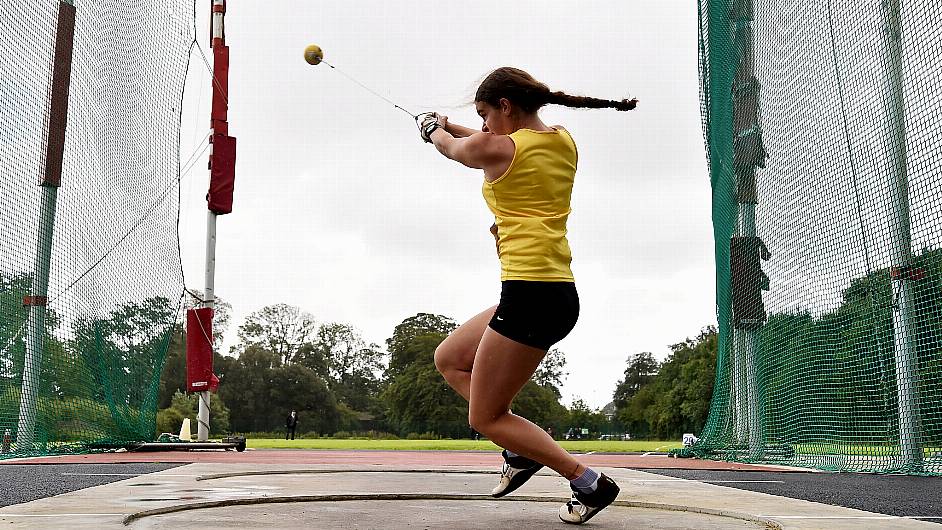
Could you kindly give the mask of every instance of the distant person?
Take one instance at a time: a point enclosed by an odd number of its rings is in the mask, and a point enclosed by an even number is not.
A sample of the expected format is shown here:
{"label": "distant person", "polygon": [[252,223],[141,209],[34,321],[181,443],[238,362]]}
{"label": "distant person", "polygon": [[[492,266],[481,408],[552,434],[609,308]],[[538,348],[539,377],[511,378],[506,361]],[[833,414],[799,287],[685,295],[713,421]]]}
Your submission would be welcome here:
{"label": "distant person", "polygon": [[555,439],[554,434],[554,432],[552,426],[547,426],[546,431],[547,433],[550,437]]}
{"label": "distant person", "polygon": [[286,417],[286,440],[290,439],[293,440],[295,439],[295,434],[298,423],[298,414],[296,410],[292,410],[290,414]]}
{"label": "distant person", "polygon": [[565,127],[545,125],[537,111],[548,103],[578,108],[612,108],[625,111],[635,108],[636,100],[609,101],[554,92],[522,70],[506,67],[493,70],[476,90],[475,107],[483,122],[481,131],[450,123],[447,117],[432,113],[418,123],[421,137],[449,159],[483,171],[483,196],[495,220],[490,230],[495,239],[501,268],[501,292],[499,304],[487,309],[457,328],[435,349],[435,364],[450,386],[469,402],[470,426],[503,448],[504,463],[499,484],[491,493],[499,498],[517,489],[545,465],[570,480],[572,500],[558,510],[564,523],[582,524],[614,501],[620,490],[613,480],[580,463],[538,426],[510,411],[511,402],[535,371],[551,346],[569,334],[578,319],[579,300],[570,266],[572,258],[566,234],[578,154],[574,140]]}

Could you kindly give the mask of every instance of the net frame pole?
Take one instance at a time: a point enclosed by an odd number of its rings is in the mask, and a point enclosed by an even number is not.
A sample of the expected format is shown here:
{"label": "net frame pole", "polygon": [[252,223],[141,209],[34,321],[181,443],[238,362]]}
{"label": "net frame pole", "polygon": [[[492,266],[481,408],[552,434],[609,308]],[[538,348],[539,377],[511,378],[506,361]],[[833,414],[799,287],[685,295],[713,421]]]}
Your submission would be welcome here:
{"label": "net frame pole", "polygon": [[41,373],[46,323],[48,282],[50,271],[58,188],[61,182],[64,149],[68,110],[68,99],[71,71],[76,11],[71,0],[61,0],[59,4],[55,48],[49,99],[49,112],[46,125],[47,135],[44,174],[39,184],[41,188],[40,216],[30,293],[23,301],[28,308],[26,343],[16,438],[16,452],[28,452],[33,449],[38,408],[38,393]]}
{"label": "net frame pole", "polygon": [[[749,453],[752,458],[762,458],[764,446],[763,439],[763,421],[759,399],[757,360],[758,344],[758,332],[754,329],[743,330],[738,328],[733,331],[737,336],[736,347],[740,349],[738,356],[743,369],[742,374],[745,380],[745,398],[740,405],[745,408],[747,416],[746,422],[748,437]],[[757,238],[755,203],[741,203],[739,205],[739,225],[738,230],[740,237],[749,238]]]}
{"label": "net frame pole", "polygon": [[[207,210],[207,219],[205,267],[205,299],[202,307],[214,308],[215,304],[214,283],[215,275],[217,220],[218,215],[211,210]],[[211,0],[211,47],[220,46],[225,46],[224,20],[226,8],[226,0]],[[210,431],[210,407],[211,393],[208,389],[199,393],[198,414],[197,441],[204,442],[208,440]],[[228,96],[218,92],[217,87],[220,82],[219,77],[223,71],[228,71],[228,65],[220,65],[214,53],[213,92],[213,104],[210,108],[217,108],[219,103],[215,99]],[[211,119],[210,139],[217,132],[228,132],[217,130],[217,120]],[[213,146],[210,142],[209,160],[212,164]],[[221,86],[228,86],[227,81]]]}
{"label": "net frame pole", "polygon": [[730,349],[732,358],[730,380],[731,404],[733,408],[735,422],[734,427],[734,436],[736,445],[745,444],[748,439],[749,425],[747,403],[744,388],[744,382],[746,370],[745,362],[746,344],[746,335],[740,330],[733,328],[733,342]]}
{"label": "net frame pole", "polygon": [[892,307],[898,407],[900,450],[903,466],[914,472],[922,469],[923,451],[920,438],[917,367],[915,313],[916,305],[910,219],[903,82],[901,5],[899,0],[888,0],[881,3],[885,23],[881,30],[886,60],[883,64],[888,82],[888,95],[884,98],[887,124],[885,150],[888,172],[887,184],[891,203],[888,214],[888,221],[892,235],[891,245],[893,302]]}
{"label": "net frame pole", "polygon": [[29,452],[33,448],[37,415],[38,398],[44,341],[46,317],[46,299],[51,261],[51,254],[57,198],[57,187],[43,184],[39,225],[30,294],[24,302],[28,309],[26,343],[16,441],[16,452]]}
{"label": "net frame pole", "polygon": [[[752,0],[735,0],[730,12],[736,47],[740,54],[740,62],[736,70],[733,87],[733,153],[737,200],[737,222],[734,236],[746,241],[758,241],[756,222],[757,193],[756,186],[756,167],[765,163],[758,120],[758,83],[755,77],[753,35],[754,6]],[[733,358],[737,437],[740,442],[748,438],[748,451],[751,458],[761,459],[764,451],[764,430],[759,391],[757,359],[758,345],[757,325],[743,325],[738,317],[734,317],[733,334]],[[750,278],[749,282],[756,282],[754,288],[758,289],[759,278]],[[750,285],[737,288],[752,288]]]}
{"label": "net frame pole", "polygon": [[[207,211],[207,218],[205,268],[205,286],[203,307],[214,308],[215,302],[214,287],[216,240],[216,227],[217,215],[211,211]],[[197,440],[203,442],[208,441],[210,430],[210,405],[211,393],[208,389],[198,393]]]}

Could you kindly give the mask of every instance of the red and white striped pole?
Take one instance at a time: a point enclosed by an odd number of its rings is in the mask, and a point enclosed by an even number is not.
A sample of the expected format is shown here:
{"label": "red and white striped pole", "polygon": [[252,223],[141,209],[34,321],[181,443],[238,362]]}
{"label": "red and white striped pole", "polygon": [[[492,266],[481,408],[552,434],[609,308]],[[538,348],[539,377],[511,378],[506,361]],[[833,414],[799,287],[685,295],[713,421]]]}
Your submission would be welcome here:
{"label": "red and white striped pole", "polygon": [[214,287],[217,216],[232,212],[236,142],[234,138],[227,135],[229,49],[225,41],[225,26],[226,0],[211,0],[211,43],[214,59],[209,161],[210,181],[208,199],[205,280],[205,298],[201,307],[188,312],[187,337],[188,391],[199,393],[198,430],[198,441],[208,441],[210,427],[209,420],[210,392],[218,388],[218,380],[212,372],[213,340],[212,319],[215,300]]}

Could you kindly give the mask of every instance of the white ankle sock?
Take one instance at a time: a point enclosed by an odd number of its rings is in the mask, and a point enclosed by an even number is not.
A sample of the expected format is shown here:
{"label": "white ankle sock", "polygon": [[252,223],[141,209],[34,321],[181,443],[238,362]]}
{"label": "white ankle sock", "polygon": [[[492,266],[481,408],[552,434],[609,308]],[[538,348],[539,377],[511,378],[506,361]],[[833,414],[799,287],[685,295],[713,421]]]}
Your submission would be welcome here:
{"label": "white ankle sock", "polygon": [[598,485],[599,474],[590,468],[586,467],[584,472],[579,477],[574,480],[570,481],[572,488],[584,493],[592,493],[597,489]]}

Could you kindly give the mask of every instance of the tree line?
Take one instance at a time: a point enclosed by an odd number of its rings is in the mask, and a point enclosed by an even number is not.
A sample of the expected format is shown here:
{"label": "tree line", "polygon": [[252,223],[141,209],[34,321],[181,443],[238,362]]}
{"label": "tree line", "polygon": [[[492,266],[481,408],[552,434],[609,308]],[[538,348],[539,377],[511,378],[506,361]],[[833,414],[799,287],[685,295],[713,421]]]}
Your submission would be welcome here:
{"label": "tree line", "polygon": [[[299,411],[301,432],[329,435],[340,432],[379,431],[398,436],[465,438],[473,435],[467,420],[467,404],[445,382],[434,366],[434,350],[458,325],[452,318],[422,312],[400,322],[385,342],[385,347],[366,342],[350,324],[316,322],[313,316],[289,305],[276,303],[251,314],[237,330],[238,342],[227,355],[215,354],[214,370],[221,381],[211,414],[213,431],[265,433],[283,430],[286,416],[292,410]],[[611,405],[597,411],[578,398],[568,408],[560,402],[566,364],[565,352],[553,348],[514,401],[513,411],[560,436],[572,429],[589,431],[590,435],[630,433],[634,437],[674,438],[703,427],[711,396],[716,353],[715,328],[708,328],[696,339],[673,345],[671,357],[659,364],[649,352],[629,358],[623,379],[616,388]],[[170,431],[185,417],[195,417],[196,400],[182,395],[185,383],[185,337],[181,329],[171,342],[161,382],[159,427]],[[222,306],[222,321],[228,321],[228,307]],[[672,389],[666,396],[659,395],[665,388]]]}
{"label": "tree line", "polygon": [[[383,346],[366,342],[351,324],[321,323],[297,308],[279,303],[253,313],[237,329],[238,343],[227,355],[215,354],[215,370],[223,382],[212,402],[213,433],[279,431],[289,410],[301,411],[301,431],[328,435],[344,431],[377,430],[404,437],[410,434],[449,437],[469,437],[466,403],[445,384],[432,362],[435,348],[456,326],[454,319],[422,312],[397,324]],[[36,407],[38,439],[47,441],[152,439],[156,420],[158,431],[175,432],[184,417],[195,418],[196,397],[185,395],[185,338],[178,301],[155,295],[137,301],[112,303],[106,312],[91,316],[80,311],[65,315],[48,308]],[[882,268],[849,282],[838,307],[821,315],[798,309],[770,314],[759,335],[762,352],[757,365],[768,433],[788,443],[828,440],[827,432],[850,433],[870,440],[895,439],[898,422],[896,409],[892,273]],[[553,349],[514,402],[514,411],[559,434],[576,427],[597,434],[629,433],[636,438],[677,439],[685,432],[703,433],[716,383],[718,393],[728,392],[729,377],[716,377],[718,332],[710,326],[695,337],[672,345],[670,354],[660,362],[649,351],[630,356],[609,405],[598,411],[577,400],[567,407],[559,403],[566,367],[565,353]],[[913,322],[916,350],[915,376],[925,439],[939,440],[938,414],[942,388],[942,252],[928,249],[915,257],[911,271],[917,312]],[[32,283],[29,274],[0,273],[0,428],[16,431],[26,347],[25,326],[28,313],[21,304]],[[230,310],[222,303],[216,316],[220,331],[226,328]],[[726,412],[716,409],[715,429],[721,429]],[[827,395],[816,395],[808,389],[829,389]]]}
{"label": "tree line", "polygon": [[[447,437],[467,437],[473,434],[467,423],[467,404],[449,388],[435,368],[433,358],[436,347],[458,326],[451,318],[422,312],[399,323],[384,346],[366,342],[353,326],[340,323],[316,323],[313,316],[289,305],[276,303],[251,314],[237,330],[238,342],[227,355],[214,354],[214,371],[221,380],[219,391],[210,402],[227,411],[225,424],[212,419],[214,433],[226,428],[235,432],[269,432],[281,430],[288,412],[298,410],[302,431],[327,435],[341,431],[378,430],[404,436],[410,433]],[[560,350],[552,350],[517,400],[516,409],[546,427],[560,428],[566,421],[567,409],[559,403],[565,357]],[[183,417],[195,415],[196,400],[182,397],[186,379],[185,334],[181,328],[171,341],[161,380],[159,405],[162,410],[158,427],[170,429]],[[222,311],[224,322],[227,318],[225,306]]]}
{"label": "tree line", "polygon": [[[355,328],[348,324],[316,321],[313,316],[287,304],[275,304],[252,313],[236,330],[238,341],[229,353],[214,353],[214,370],[222,382],[210,403],[213,434],[281,431],[290,410],[300,411],[300,432],[332,435],[342,431],[379,431],[398,436],[473,437],[467,421],[467,405],[445,382],[434,366],[434,350],[458,325],[452,318],[423,312],[400,321],[383,345],[366,342]],[[178,301],[155,295],[138,301],[114,304],[111,310],[96,316],[48,312],[39,384],[37,439],[50,442],[89,440],[97,442],[147,440],[162,432],[177,432],[184,417],[196,420],[196,396],[186,394],[185,332]],[[559,402],[566,374],[566,353],[552,349],[514,401],[513,410],[560,436],[571,428],[588,430],[592,436],[629,432],[635,437],[676,437],[703,424],[713,378],[705,364],[697,370],[683,368],[689,362],[703,363],[702,352],[692,356],[688,350],[715,350],[715,342],[700,338],[680,344],[665,363],[656,363],[650,353],[631,358],[610,405],[596,410],[578,398],[568,407]],[[21,304],[32,282],[28,274],[0,275],[0,428],[16,431],[26,347],[25,327],[27,315]],[[683,402],[666,403],[656,390],[643,387],[656,383],[661,388],[686,387],[698,406]],[[217,340],[228,327],[231,309],[224,301],[217,306],[216,322]]]}

